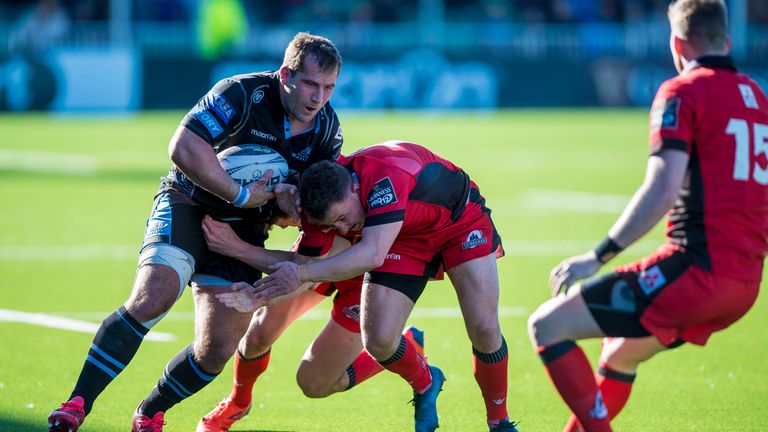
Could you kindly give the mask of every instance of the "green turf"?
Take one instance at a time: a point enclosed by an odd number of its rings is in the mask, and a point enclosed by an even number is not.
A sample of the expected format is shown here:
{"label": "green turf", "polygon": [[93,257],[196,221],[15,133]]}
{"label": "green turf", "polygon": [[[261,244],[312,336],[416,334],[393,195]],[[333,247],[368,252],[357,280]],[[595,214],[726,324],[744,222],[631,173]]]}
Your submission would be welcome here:
{"label": "green turf", "polygon": [[[0,309],[47,313],[97,322],[127,298],[135,268],[135,257],[158,178],[168,169],[167,142],[183,113],[148,113],[132,117],[56,117],[37,115],[0,115],[0,287]],[[546,281],[549,270],[568,254],[599,241],[617,215],[614,211],[571,211],[532,204],[531,198],[547,191],[585,191],[628,196],[642,180],[646,153],[646,113],[641,111],[532,111],[479,114],[411,114],[341,113],[347,152],[386,139],[404,139],[424,144],[466,169],[482,189],[510,255],[500,261],[502,307],[524,307],[526,315],[549,296]],[[707,349],[687,346],[661,355],[641,368],[630,404],[615,423],[616,430],[701,431],[766,431],[768,388],[764,358],[768,352],[766,300],[763,294],[746,318],[712,339]],[[323,320],[303,320],[291,327],[274,348],[271,367],[256,385],[253,413],[233,429],[239,431],[406,431],[412,427],[409,387],[393,374],[381,374],[353,391],[320,400],[305,399],[294,382],[295,369],[307,345],[323,326]],[[69,395],[91,340],[91,335],[0,321],[0,431],[43,431],[49,411]],[[82,431],[127,431],[133,409],[152,388],[167,361],[192,339],[191,302],[188,291],[174,308],[175,316],[160,323],[155,330],[177,335],[177,343],[145,342],[133,362],[98,400]],[[420,319],[411,322],[426,329],[429,360],[443,368],[449,380],[439,400],[442,431],[483,431],[484,408],[472,376],[470,349],[460,318]],[[510,349],[509,409],[524,431],[558,431],[567,417],[567,411],[552,387],[527,339],[524,316],[509,316],[501,319]],[[218,380],[168,413],[167,431],[192,431],[198,419],[229,391],[232,370],[228,367]],[[48,152],[91,156],[98,166],[90,176],[30,171],[19,166],[19,152]],[[416,308],[457,307],[456,297],[445,282],[431,285]],[[662,237],[658,227],[642,245],[628,250],[618,262],[636,258]],[[123,251],[114,258],[105,253],[82,259],[77,252],[90,246]],[[294,233],[276,230],[272,244],[286,245]],[[60,251],[49,259],[34,259],[35,252]],[[536,244],[554,245],[554,249],[525,253]],[[593,360],[599,347],[593,342],[584,344]]]}

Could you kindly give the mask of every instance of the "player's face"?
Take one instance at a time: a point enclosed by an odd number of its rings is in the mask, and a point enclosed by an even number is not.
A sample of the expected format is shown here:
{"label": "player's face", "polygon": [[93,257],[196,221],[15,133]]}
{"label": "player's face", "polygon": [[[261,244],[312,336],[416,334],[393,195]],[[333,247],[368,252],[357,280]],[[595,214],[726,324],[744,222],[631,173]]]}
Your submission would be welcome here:
{"label": "player's face", "polygon": [[352,231],[358,231],[362,230],[365,219],[365,212],[360,202],[356,184],[354,189],[348,193],[344,199],[331,205],[324,220],[318,221],[319,225],[335,229],[341,234],[345,235]]}
{"label": "player's face", "polygon": [[283,92],[282,99],[285,110],[292,119],[304,123],[313,121],[318,112],[329,100],[335,88],[338,74],[338,69],[329,71],[320,69],[314,56],[310,55],[305,61],[302,71],[293,71],[284,66],[280,71]]}

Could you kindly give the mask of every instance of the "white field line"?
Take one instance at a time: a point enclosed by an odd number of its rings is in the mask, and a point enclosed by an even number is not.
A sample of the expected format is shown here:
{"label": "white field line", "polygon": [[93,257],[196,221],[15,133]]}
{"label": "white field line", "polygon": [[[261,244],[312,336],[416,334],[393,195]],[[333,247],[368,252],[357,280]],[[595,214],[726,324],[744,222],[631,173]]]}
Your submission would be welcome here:
{"label": "white field line", "polygon": [[[422,308],[417,305],[410,316],[416,318],[451,319],[462,318],[461,310],[457,307],[426,307]],[[103,320],[110,312],[85,312],[65,313],[61,312],[56,315],[66,315],[70,317],[85,320]],[[499,317],[525,317],[529,312],[525,307],[519,306],[499,307]],[[301,320],[308,320],[313,321],[320,320],[324,321],[330,319],[330,310],[317,308],[309,311],[299,318]],[[190,322],[194,321],[194,314],[191,310],[186,312],[169,312],[162,321],[186,322]]]}
{"label": "white field line", "polygon": [[[2,309],[0,309],[0,322],[5,322],[22,323],[52,328],[92,334],[95,334],[101,324],[59,316],[39,313],[33,313]],[[172,334],[152,331],[145,336],[146,340],[162,342],[171,342],[176,340],[176,336]],[[109,313],[102,313],[100,319],[105,318]]]}
{"label": "white field line", "polygon": [[[123,260],[136,260],[138,256],[139,245],[76,245],[52,246],[39,245],[37,246],[0,246],[0,261],[34,261],[38,260],[53,261]],[[589,241],[531,240],[505,239],[503,240],[505,252],[509,256],[532,257],[541,257],[562,256],[582,253],[595,247],[599,240]],[[659,240],[643,240],[632,246],[626,254],[643,255],[652,252],[661,244]],[[267,247],[277,249],[288,249],[290,245],[274,244]]]}
{"label": "white field line", "polygon": [[[630,200],[631,196],[627,195],[609,194],[580,191],[574,191],[547,189],[526,189],[522,195],[521,200],[524,207],[533,209],[556,210],[563,210],[594,213],[610,213],[618,215]],[[489,200],[489,204],[493,209],[493,200]]]}
{"label": "white field line", "polygon": [[82,176],[90,176],[95,174],[99,168],[99,163],[97,158],[89,155],[51,152],[18,150],[10,149],[0,149],[0,169],[11,169],[34,172],[68,174]]}

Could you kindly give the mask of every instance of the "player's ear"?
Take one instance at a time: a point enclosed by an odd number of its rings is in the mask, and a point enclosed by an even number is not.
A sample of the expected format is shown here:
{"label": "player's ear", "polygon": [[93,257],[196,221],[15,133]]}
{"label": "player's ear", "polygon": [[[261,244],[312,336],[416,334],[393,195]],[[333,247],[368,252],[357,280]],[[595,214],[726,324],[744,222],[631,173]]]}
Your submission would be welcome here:
{"label": "player's ear", "polygon": [[289,80],[292,75],[292,70],[286,66],[282,66],[279,71],[279,76],[281,85],[287,85],[288,80]]}
{"label": "player's ear", "polygon": [[684,52],[684,46],[683,46],[685,42],[677,36],[676,35],[672,35],[672,41],[671,46],[674,51],[678,56],[682,56]]}
{"label": "player's ear", "polygon": [[731,45],[731,41],[732,43],[730,35],[726,35],[725,39],[724,48],[726,56],[730,52],[732,44]]}

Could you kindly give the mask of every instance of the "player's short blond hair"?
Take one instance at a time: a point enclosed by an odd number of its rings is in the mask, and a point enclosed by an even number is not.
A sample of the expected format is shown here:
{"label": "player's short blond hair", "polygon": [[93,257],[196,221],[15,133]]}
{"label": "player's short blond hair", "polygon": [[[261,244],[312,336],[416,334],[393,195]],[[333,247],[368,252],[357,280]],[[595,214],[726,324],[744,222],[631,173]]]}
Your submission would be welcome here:
{"label": "player's short blond hair", "polygon": [[676,0],[668,7],[668,16],[672,32],[676,36],[702,48],[721,48],[725,45],[728,34],[728,14],[724,0]]}
{"label": "player's short blond hair", "polygon": [[342,62],[340,54],[334,44],[328,39],[324,37],[310,34],[305,32],[301,32],[296,34],[286,49],[282,66],[287,67],[294,71],[302,71],[307,57],[310,55],[314,57],[320,69],[324,71],[340,71]]}

